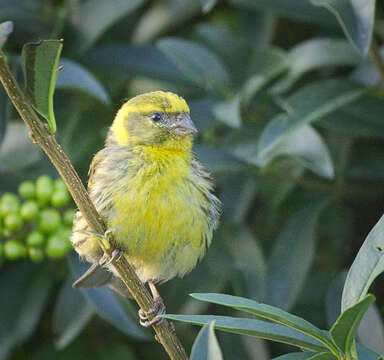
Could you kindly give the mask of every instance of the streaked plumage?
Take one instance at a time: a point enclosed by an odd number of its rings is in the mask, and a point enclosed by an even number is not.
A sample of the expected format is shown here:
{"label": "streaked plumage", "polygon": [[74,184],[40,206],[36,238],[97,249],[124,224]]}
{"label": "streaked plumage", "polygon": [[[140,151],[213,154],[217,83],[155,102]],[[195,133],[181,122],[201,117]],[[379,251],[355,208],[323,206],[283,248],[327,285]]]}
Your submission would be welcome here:
{"label": "streaked plumage", "polygon": [[[193,124],[189,118],[189,108],[182,98],[172,93],[158,91],[137,96],[124,104],[117,114],[107,138],[105,148],[98,152],[94,158],[90,168],[88,185],[90,197],[109,228],[120,227],[113,232],[115,240],[143,282],[149,281],[160,282],[166,281],[176,276],[182,276],[192,270],[210,245],[213,231],[217,226],[219,216],[220,202],[212,193],[212,182],[209,175],[192,152],[192,134]],[[72,240],[74,247],[81,257],[92,263],[97,263],[102,254],[95,237],[80,230],[90,230],[79,211],[74,219]]]}

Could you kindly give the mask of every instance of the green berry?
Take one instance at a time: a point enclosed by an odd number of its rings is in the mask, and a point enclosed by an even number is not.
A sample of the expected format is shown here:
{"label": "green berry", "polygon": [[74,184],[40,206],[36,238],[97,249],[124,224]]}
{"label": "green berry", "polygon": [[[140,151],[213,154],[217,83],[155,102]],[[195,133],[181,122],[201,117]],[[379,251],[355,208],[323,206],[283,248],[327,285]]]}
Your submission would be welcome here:
{"label": "green berry", "polygon": [[20,214],[23,220],[27,221],[31,221],[36,219],[38,215],[39,211],[39,209],[38,205],[35,201],[31,200],[27,200],[22,206],[20,212]]}
{"label": "green berry", "polygon": [[69,249],[66,240],[61,237],[56,235],[52,235],[48,240],[45,251],[47,256],[55,259],[64,257],[67,253]]}
{"label": "green berry", "polygon": [[50,202],[53,191],[53,183],[52,179],[48,176],[46,175],[42,175],[37,179],[36,184],[36,196],[38,201],[40,205],[45,205]]}
{"label": "green berry", "polygon": [[63,215],[63,221],[65,225],[72,226],[73,222],[73,219],[76,213],[76,210],[74,209],[69,209],[65,211]]}
{"label": "green berry", "polygon": [[34,232],[30,232],[27,237],[26,240],[27,245],[32,247],[41,246],[43,245],[45,241],[44,236],[43,234],[37,231],[32,231]]}
{"label": "green berry", "polygon": [[33,181],[24,181],[19,185],[18,190],[18,192],[21,197],[27,199],[31,199],[35,197],[35,185]]}
{"label": "green berry", "polygon": [[28,249],[28,253],[29,257],[32,261],[37,263],[41,262],[44,258],[44,252],[42,248],[36,247],[29,247]]}
{"label": "green berry", "polygon": [[60,226],[61,222],[60,214],[57,210],[53,209],[45,209],[40,212],[39,226],[39,230],[40,230],[45,233],[51,233],[53,232]]}
{"label": "green berry", "polygon": [[18,241],[14,239],[10,239],[5,242],[4,247],[4,254],[7,259],[11,260],[15,260],[24,257],[26,253],[26,249],[23,244],[22,244]]}
{"label": "green berry", "polygon": [[67,188],[67,187],[63,180],[60,177],[54,180],[54,188],[56,191],[60,191],[63,190],[68,191]]}
{"label": "green berry", "polygon": [[0,212],[2,216],[5,216],[12,213],[16,213],[19,211],[20,205],[18,197],[15,194],[11,193],[6,193],[2,196],[0,204]]}
{"label": "green berry", "polygon": [[56,207],[62,207],[68,204],[70,197],[68,191],[65,189],[61,189],[63,190],[55,190],[51,198],[51,204]]}
{"label": "green berry", "polygon": [[15,213],[13,213],[6,215],[6,217],[4,219],[4,226],[11,232],[13,232],[19,230],[23,226],[23,222],[22,219],[19,214]]}

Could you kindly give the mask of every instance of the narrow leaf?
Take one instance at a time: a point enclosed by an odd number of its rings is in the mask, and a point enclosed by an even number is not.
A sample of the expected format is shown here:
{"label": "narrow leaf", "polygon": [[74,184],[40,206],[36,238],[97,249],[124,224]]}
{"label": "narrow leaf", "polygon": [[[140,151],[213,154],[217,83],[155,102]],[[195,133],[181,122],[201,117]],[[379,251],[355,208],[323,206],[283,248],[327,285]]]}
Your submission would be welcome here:
{"label": "narrow leaf", "polygon": [[[122,302],[118,301],[116,296],[106,287],[99,287],[97,288],[93,288],[82,290],[83,293],[98,315],[119,330],[128,335],[140,339],[145,339],[148,337],[139,326],[137,320],[133,320],[128,314],[124,305],[122,305],[123,299]],[[89,266],[89,264],[80,263],[77,256],[71,256],[69,260],[72,273],[74,278],[79,278]]]}
{"label": "narrow leaf", "polygon": [[199,300],[227,306],[242,311],[253,314],[257,316],[292,328],[316,339],[328,347],[337,351],[331,342],[320,329],[307,321],[297,316],[291,314],[279,308],[265,304],[260,303],[246,298],[222,294],[211,294],[195,293],[190,295]]}
{"label": "narrow leaf", "polygon": [[332,79],[311,84],[301,89],[291,96],[286,101],[286,106],[289,112],[284,116],[280,115],[274,118],[266,127],[263,131],[258,144],[258,157],[262,159],[285,139],[285,138],[304,125],[309,124],[353,101],[363,95],[364,91],[362,88],[343,79]]}
{"label": "narrow leaf", "polygon": [[375,301],[375,297],[369,294],[357,303],[343,311],[330,330],[330,334],[335,343],[340,349],[344,354],[349,354],[351,350],[356,333],[361,320],[364,314],[367,310],[370,305]]}
{"label": "narrow leaf", "polygon": [[79,43],[80,51],[84,51],[90,47],[107,29],[121,19],[134,11],[140,6],[144,4],[147,0],[131,0],[129,1],[123,0],[103,1],[95,0],[88,0],[83,2],[78,10],[74,14],[73,23],[79,34]]}
{"label": "narrow leaf", "polygon": [[362,59],[350,44],[345,40],[326,38],[316,38],[307,40],[293,47],[288,54],[289,69],[286,75],[276,84],[272,88],[273,93],[281,93],[290,89],[292,85],[306,73],[321,68],[335,66],[355,65],[362,61]]}
{"label": "narrow leaf", "polygon": [[326,349],[321,343],[310,337],[294,330],[281,325],[259,320],[221,316],[205,315],[178,315],[168,314],[163,316],[171,320],[180,321],[200,325],[205,325],[211,321],[215,321],[215,328],[227,332],[255,337],[274,341],[293,345],[310,351],[325,351]]}
{"label": "narrow leaf", "polygon": [[213,8],[216,4],[218,0],[201,0],[202,4],[202,9],[203,13],[209,13]]}
{"label": "narrow leaf", "polygon": [[94,309],[84,297],[82,293],[72,288],[73,279],[70,275],[61,288],[53,313],[53,323],[52,325],[53,329],[58,336],[56,342],[56,346],[58,349],[62,349],[72,342],[82,330],[94,314]]}
{"label": "narrow leaf", "polygon": [[2,48],[6,42],[10,34],[12,33],[13,29],[13,22],[11,21],[7,21],[0,23],[0,48]]}
{"label": "narrow leaf", "polygon": [[374,23],[375,7],[375,0],[311,0],[312,5],[323,7],[330,11],[336,18],[347,37],[351,42],[364,56],[367,55],[371,43]]}
{"label": "narrow leaf", "polygon": [[293,215],[284,226],[274,243],[268,265],[268,303],[284,309],[290,309],[294,304],[302,289],[313,261],[316,239],[315,230],[318,222],[319,216],[327,202],[321,201],[305,208]]}
{"label": "narrow leaf", "polygon": [[49,125],[51,132],[55,134],[56,128],[56,124],[53,105],[53,98],[58,70],[58,63],[64,42],[60,40],[45,40],[35,43],[29,43],[23,46],[22,55],[22,61],[25,80],[25,90],[27,95],[30,99],[36,111],[46,119]]}
{"label": "narrow leaf", "polygon": [[212,52],[204,46],[195,42],[178,38],[166,38],[158,41],[157,46],[163,53],[167,57],[173,62],[177,69],[178,69],[192,82],[205,89],[222,95],[228,93],[229,80],[229,76],[227,71],[219,58]]}
{"label": "narrow leaf", "polygon": [[192,360],[223,360],[223,356],[214,332],[214,321],[211,322],[203,326],[196,339],[193,345],[190,358]]}
{"label": "narrow leaf", "polygon": [[375,225],[366,238],[355,259],[348,273],[343,290],[342,301],[342,312],[364,298],[367,293],[369,288],[374,280],[384,271],[384,216],[382,216],[376,225]]}
{"label": "narrow leaf", "polygon": [[104,88],[97,79],[80,64],[74,61],[67,59],[61,59],[60,62],[61,70],[58,77],[56,87],[62,89],[73,89],[81,91],[108,105],[110,100],[108,95]]}

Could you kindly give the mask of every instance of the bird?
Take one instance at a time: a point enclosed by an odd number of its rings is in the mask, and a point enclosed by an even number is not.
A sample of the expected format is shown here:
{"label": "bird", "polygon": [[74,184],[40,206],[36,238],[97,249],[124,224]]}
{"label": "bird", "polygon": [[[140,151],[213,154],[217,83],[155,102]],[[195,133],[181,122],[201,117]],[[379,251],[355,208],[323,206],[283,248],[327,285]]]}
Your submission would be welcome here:
{"label": "bird", "polygon": [[[116,115],[106,137],[105,147],[94,156],[89,169],[88,190],[89,196],[113,237],[118,249],[119,256],[124,256],[133,267],[140,280],[148,284],[154,298],[155,307],[146,313],[139,309],[140,323],[144,326],[150,326],[159,319],[146,320],[149,313],[161,314],[165,312],[165,306],[156,288],[156,284],[165,282],[177,276],[182,277],[193,269],[205,254],[211,243],[214,231],[218,226],[222,206],[220,201],[214,194],[214,186],[212,178],[192,150],[194,133],[198,132],[190,116],[190,110],[185,100],[175,93],[164,91],[155,91],[138,95],[125,102]],[[74,217],[71,241],[80,258],[93,264],[73,285],[76,288],[86,288],[106,285],[124,296],[129,297],[129,292],[109,262],[103,261],[103,253],[98,243],[98,234],[94,233],[79,210]]]}

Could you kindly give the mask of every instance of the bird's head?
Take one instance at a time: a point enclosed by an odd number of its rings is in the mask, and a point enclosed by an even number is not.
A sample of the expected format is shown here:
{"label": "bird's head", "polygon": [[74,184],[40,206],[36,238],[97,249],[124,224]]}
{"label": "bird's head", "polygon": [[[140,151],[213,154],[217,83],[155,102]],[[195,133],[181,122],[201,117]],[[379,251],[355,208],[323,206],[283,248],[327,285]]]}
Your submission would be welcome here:
{"label": "bird's head", "polygon": [[197,130],[192,121],[189,114],[189,107],[183,98],[171,92],[156,91],[139,95],[131,99],[124,104],[118,112],[111,127],[111,135],[115,143],[122,146],[127,145],[145,145],[176,149],[186,147],[190,149],[192,142],[192,136]]}

